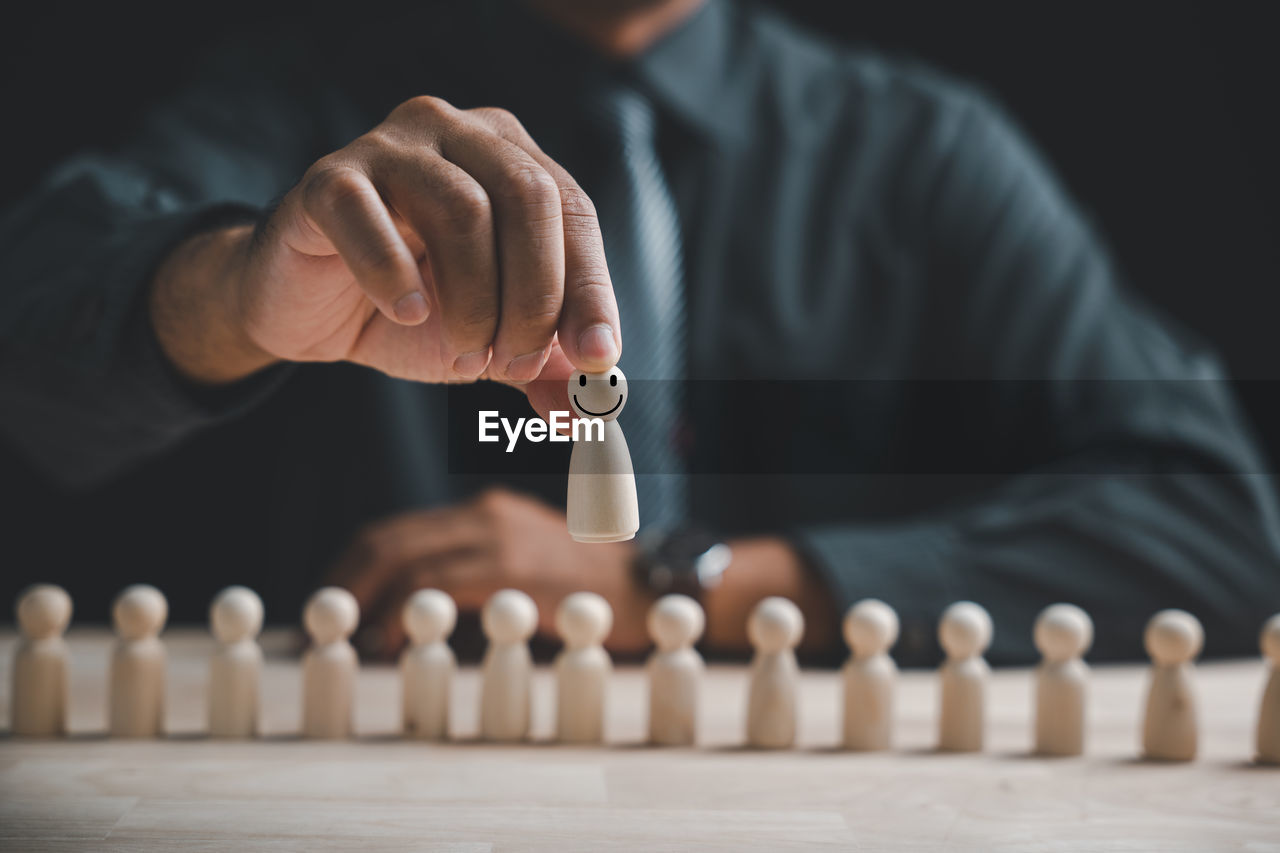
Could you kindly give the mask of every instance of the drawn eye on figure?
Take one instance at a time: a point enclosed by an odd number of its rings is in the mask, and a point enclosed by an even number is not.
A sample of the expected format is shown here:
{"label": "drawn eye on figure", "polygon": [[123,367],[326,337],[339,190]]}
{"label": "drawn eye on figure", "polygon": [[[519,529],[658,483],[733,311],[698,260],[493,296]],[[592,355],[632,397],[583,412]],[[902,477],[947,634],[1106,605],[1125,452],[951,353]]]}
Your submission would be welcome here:
{"label": "drawn eye on figure", "polygon": [[568,387],[571,407],[575,416],[610,420],[616,418],[626,401],[628,387],[626,377],[620,369],[615,368],[607,373],[588,374],[581,371],[576,371],[570,376]]}

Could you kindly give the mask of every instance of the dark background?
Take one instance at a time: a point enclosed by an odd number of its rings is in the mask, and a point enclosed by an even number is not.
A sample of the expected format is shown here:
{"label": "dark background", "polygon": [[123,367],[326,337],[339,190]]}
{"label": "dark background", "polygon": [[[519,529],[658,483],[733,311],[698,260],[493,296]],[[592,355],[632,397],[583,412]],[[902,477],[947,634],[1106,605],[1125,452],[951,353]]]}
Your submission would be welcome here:
{"label": "dark background", "polygon": [[[1280,184],[1276,99],[1280,74],[1266,2],[1070,2],[1030,4],[1016,0],[913,0],[857,4],[827,0],[773,0],[786,14],[834,38],[915,57],[979,82],[1003,102],[1046,153],[1070,189],[1107,236],[1126,279],[1151,302],[1216,345],[1240,383],[1239,392],[1275,462],[1280,456],[1280,385],[1266,380],[1280,379],[1280,338],[1273,332],[1280,309],[1280,217],[1275,204]],[[127,132],[147,104],[182,86],[199,67],[203,49],[244,33],[342,28],[356,14],[367,17],[392,12],[393,6],[374,0],[334,8],[315,3],[256,3],[228,0],[215,4],[42,3],[10,10],[0,45],[4,118],[0,205],[29,187],[49,165],[79,147],[110,144]]]}

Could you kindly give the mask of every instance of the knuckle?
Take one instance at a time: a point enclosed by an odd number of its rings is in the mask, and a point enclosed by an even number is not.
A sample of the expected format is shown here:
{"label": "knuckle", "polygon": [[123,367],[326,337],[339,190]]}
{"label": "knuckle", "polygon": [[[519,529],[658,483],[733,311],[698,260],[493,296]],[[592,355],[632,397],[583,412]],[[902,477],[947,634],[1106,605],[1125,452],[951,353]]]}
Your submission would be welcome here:
{"label": "knuckle", "polygon": [[403,102],[393,111],[393,115],[403,115],[410,118],[425,119],[436,118],[451,114],[456,111],[448,101],[438,97],[429,95],[418,95]]}
{"label": "knuckle", "polygon": [[597,211],[594,203],[584,190],[575,185],[560,188],[561,203],[567,226],[571,220],[580,227],[586,226],[594,229],[598,229]]}
{"label": "knuckle", "polygon": [[351,147],[355,147],[372,158],[390,155],[397,151],[400,147],[395,130],[384,124],[373,129],[363,135],[353,142]]}
{"label": "knuckle", "polygon": [[541,291],[527,290],[519,295],[514,319],[526,334],[534,333],[548,337],[557,325],[563,305],[563,293],[558,288],[552,291]]}
{"label": "knuckle", "polygon": [[460,349],[465,346],[475,349],[471,342],[488,344],[492,340],[498,321],[496,304],[488,299],[472,299],[461,305],[454,306],[447,310],[448,316],[446,322],[450,336],[458,344]]}
{"label": "knuckle", "polygon": [[366,185],[362,176],[354,169],[350,167],[321,161],[310,172],[305,182],[303,196],[304,202],[308,209],[314,210],[321,207],[328,209],[339,207],[363,195]]}
{"label": "knuckle", "polygon": [[567,284],[579,300],[598,298],[602,304],[612,295],[613,285],[606,271],[586,270],[572,278]]}
{"label": "knuckle", "polygon": [[498,107],[482,107],[471,111],[487,121],[492,125],[502,130],[522,135],[526,132],[524,126],[515,115],[508,110]]}
{"label": "knuckle", "polygon": [[480,185],[469,181],[458,181],[447,184],[441,190],[437,199],[446,223],[462,233],[467,234],[475,233],[489,226],[492,220],[491,201]]}
{"label": "knuckle", "polygon": [[505,173],[500,192],[502,196],[539,215],[539,218],[551,218],[559,213],[560,203],[559,190],[553,178],[544,170],[534,165],[521,165],[510,169]]}

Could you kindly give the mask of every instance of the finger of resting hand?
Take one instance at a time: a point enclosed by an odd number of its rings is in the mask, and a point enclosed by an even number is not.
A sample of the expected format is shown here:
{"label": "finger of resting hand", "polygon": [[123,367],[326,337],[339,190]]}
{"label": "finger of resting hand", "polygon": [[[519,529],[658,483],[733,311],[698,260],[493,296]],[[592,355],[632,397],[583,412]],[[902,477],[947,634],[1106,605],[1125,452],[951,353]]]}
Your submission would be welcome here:
{"label": "finger of resting hand", "polygon": [[415,258],[401,236],[379,193],[367,176],[354,168],[332,166],[317,171],[308,177],[303,190],[303,209],[317,230],[330,241],[367,296],[388,319],[404,325],[418,325],[426,319],[428,311],[422,280]]}
{"label": "finger of resting hand", "polygon": [[558,325],[559,339],[569,361],[578,368],[590,372],[602,372],[615,365],[621,353],[621,329],[616,301],[605,255],[601,231],[594,204],[569,173],[541,149],[519,122],[503,110],[480,109],[470,111],[491,127],[493,131],[524,150],[543,167],[556,183],[561,202],[561,214],[564,232],[564,298]]}
{"label": "finger of resting hand", "polygon": [[493,347],[492,376],[515,382],[530,380],[540,372],[561,314],[565,276],[564,231],[557,185],[544,168],[523,149],[476,124],[463,124],[442,139],[441,149],[445,156],[472,175],[485,189],[495,209],[500,271],[501,314]]}
{"label": "finger of resting hand", "polygon": [[360,534],[339,559],[331,576],[334,582],[347,588],[355,596],[363,611],[372,608],[408,563],[429,558],[452,550],[483,547],[487,543],[486,528],[467,507],[446,507],[411,512],[377,524]]}

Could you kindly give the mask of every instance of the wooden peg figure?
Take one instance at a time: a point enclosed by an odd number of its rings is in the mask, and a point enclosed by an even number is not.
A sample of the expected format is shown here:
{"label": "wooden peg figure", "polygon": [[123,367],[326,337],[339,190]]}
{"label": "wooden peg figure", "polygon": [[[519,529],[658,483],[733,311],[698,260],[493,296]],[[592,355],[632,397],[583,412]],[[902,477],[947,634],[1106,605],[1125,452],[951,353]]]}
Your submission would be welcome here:
{"label": "wooden peg figure", "polygon": [[650,743],[665,746],[687,746],[695,744],[700,687],[705,669],[704,661],[694,646],[705,628],[705,612],[694,599],[684,595],[673,594],[662,597],[650,609],[647,620],[648,631],[656,646],[646,665],[649,682],[649,715],[648,734]]}
{"label": "wooden peg figure", "polygon": [[939,626],[939,640],[947,658],[940,670],[941,688],[939,750],[959,752],[981,751],[984,745],[985,725],[985,695],[990,669],[982,655],[989,646],[993,632],[991,620],[986,610],[976,603],[964,601],[951,604],[944,613]]}
{"label": "wooden peg figure", "polygon": [[747,714],[747,744],[759,748],[785,748],[794,745],[796,735],[799,671],[794,652],[803,634],[804,620],[799,608],[788,599],[774,596],[761,600],[752,611],[748,623],[748,635],[755,652],[751,667]]}
{"label": "wooden peg figure", "polygon": [[69,652],[63,636],[72,615],[72,602],[65,590],[55,585],[41,584],[30,587],[20,595],[16,609],[17,622],[22,635],[14,656],[12,686],[11,730],[14,735],[28,737],[65,736],[67,729]]}
{"label": "wooden peg figure", "polygon": [[556,614],[556,629],[566,645],[556,658],[554,664],[557,680],[557,739],[563,742],[580,743],[601,743],[604,739],[605,702],[608,679],[612,671],[612,663],[602,644],[612,627],[613,615],[611,607],[603,597],[591,592],[578,592],[568,596],[561,602]]}
{"label": "wooden peg figure", "polygon": [[1033,636],[1035,644],[1044,659],[1036,671],[1036,705],[1034,750],[1037,754],[1055,756],[1077,756],[1084,752],[1085,714],[1088,668],[1081,658],[1092,643],[1093,631],[1092,621],[1082,609],[1070,604],[1054,604],[1042,611],[1035,624]]}
{"label": "wooden peg figure", "polygon": [[457,669],[456,657],[446,641],[456,625],[457,609],[454,600],[445,592],[433,589],[423,589],[414,593],[405,604],[402,615],[403,624],[410,641],[400,660],[403,696],[403,720],[405,733],[410,736],[427,739],[442,739],[448,736],[451,684]]}
{"label": "wooden peg figure", "polygon": [[518,741],[528,736],[530,721],[532,661],[527,644],[537,625],[538,613],[536,605],[529,596],[519,590],[505,589],[496,593],[486,602],[481,615],[482,628],[489,642],[482,664],[480,734],[483,739],[493,741]]}
{"label": "wooden peg figure", "polygon": [[627,443],[616,418],[625,405],[628,387],[625,375],[616,366],[605,373],[593,374],[575,371],[568,381],[568,393],[573,414],[578,418],[597,419],[603,422],[603,439],[586,423],[583,437],[573,443],[568,479],[567,521],[570,534],[576,542],[612,542],[632,539],[639,527],[638,503],[634,473]]}
{"label": "wooden peg figure", "polygon": [[359,623],[359,605],[351,593],[339,587],[326,587],[318,590],[309,598],[304,610],[304,625],[311,639],[311,646],[304,655],[302,664],[303,700],[301,733],[304,738],[337,739],[350,737],[353,732],[354,700],[355,685],[358,672],[358,657],[349,640]]}
{"label": "wooden peg figure", "polygon": [[221,591],[211,603],[210,620],[212,631],[219,644],[211,660],[209,690],[209,733],[212,737],[235,738],[252,738],[258,734],[259,695],[263,656],[257,639],[262,627],[264,612],[261,599],[254,591],[243,586],[231,586]]}
{"label": "wooden peg figure", "polygon": [[1280,764],[1280,613],[1271,617],[1264,625],[1260,638],[1261,652],[1268,662],[1268,674],[1260,709],[1256,736],[1257,762],[1265,764]]}
{"label": "wooden peg figure", "polygon": [[898,617],[891,607],[878,599],[865,599],[850,607],[843,624],[844,635],[852,653],[842,672],[844,692],[843,744],[847,749],[864,751],[889,749],[891,743],[893,700],[897,671],[896,665],[888,653],[897,639],[899,628]]}
{"label": "wooden peg figure", "polygon": [[1197,619],[1186,611],[1171,609],[1158,612],[1148,623],[1144,637],[1146,649],[1153,662],[1143,730],[1143,754],[1146,759],[1172,761],[1191,761],[1197,752],[1198,728],[1196,706],[1192,682],[1193,659],[1198,655],[1203,643],[1203,630]]}
{"label": "wooden peg figure", "polygon": [[156,737],[162,734],[164,710],[166,651],[158,636],[164,626],[168,613],[167,600],[158,589],[145,583],[128,587],[120,593],[113,606],[113,621],[118,638],[113,649],[110,670],[108,729],[113,737]]}

